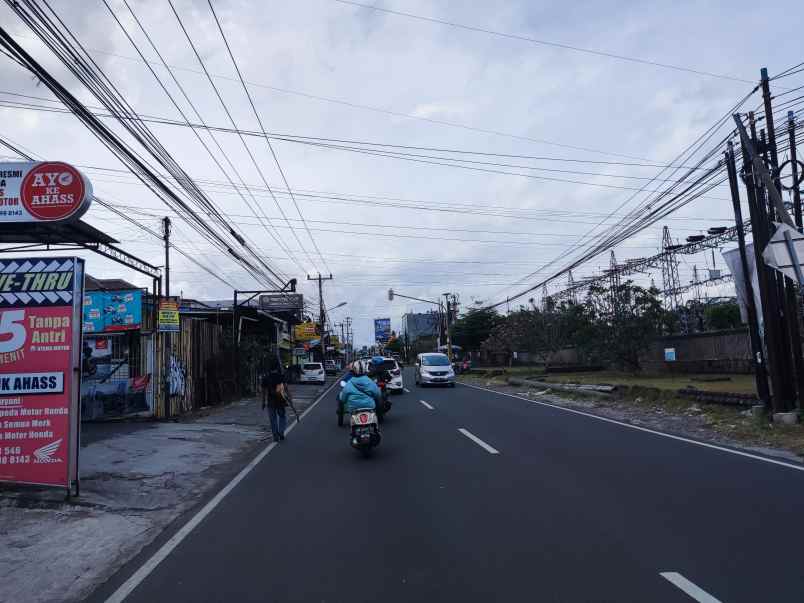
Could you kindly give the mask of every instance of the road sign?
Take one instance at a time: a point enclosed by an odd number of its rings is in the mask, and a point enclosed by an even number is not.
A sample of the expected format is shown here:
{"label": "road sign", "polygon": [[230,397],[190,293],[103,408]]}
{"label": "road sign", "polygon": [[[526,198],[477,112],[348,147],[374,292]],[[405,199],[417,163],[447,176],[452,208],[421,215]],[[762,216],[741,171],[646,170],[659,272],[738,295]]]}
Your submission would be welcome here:
{"label": "road sign", "polygon": [[804,260],[804,235],[786,224],[774,223],[777,228],[763,252],[763,259],[767,265],[804,286],[804,269],[801,264]]}
{"label": "road sign", "polygon": [[0,417],[0,481],[64,487],[70,489],[77,485],[78,415],[81,357],[81,313],[83,294],[83,259],[60,257],[53,258],[0,259],[0,287],[4,293],[0,297]]}
{"label": "road sign", "polygon": [[268,311],[291,311],[302,310],[304,306],[302,294],[286,293],[270,294],[261,295],[259,299],[261,309]]}
{"label": "road sign", "polygon": [[75,220],[86,212],[94,196],[90,181],[79,171],[71,165],[60,162],[0,162],[0,223],[33,222],[61,222]]}

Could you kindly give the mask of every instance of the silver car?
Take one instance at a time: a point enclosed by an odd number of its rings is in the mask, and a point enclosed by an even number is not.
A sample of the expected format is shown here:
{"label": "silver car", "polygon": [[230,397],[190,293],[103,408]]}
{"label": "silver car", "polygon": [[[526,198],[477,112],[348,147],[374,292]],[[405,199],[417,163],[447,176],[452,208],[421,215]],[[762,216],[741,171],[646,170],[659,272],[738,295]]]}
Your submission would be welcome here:
{"label": "silver car", "polygon": [[451,387],[455,387],[455,372],[446,354],[440,353],[424,353],[417,356],[415,370],[415,381],[417,386],[434,385],[447,385]]}

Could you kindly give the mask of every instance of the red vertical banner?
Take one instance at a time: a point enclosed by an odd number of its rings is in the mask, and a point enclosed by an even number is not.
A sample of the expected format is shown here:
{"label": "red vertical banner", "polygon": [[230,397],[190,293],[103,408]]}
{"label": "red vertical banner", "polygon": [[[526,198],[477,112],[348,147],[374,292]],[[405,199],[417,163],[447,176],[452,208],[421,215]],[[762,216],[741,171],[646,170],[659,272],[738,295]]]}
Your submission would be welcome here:
{"label": "red vertical banner", "polygon": [[64,487],[72,490],[77,484],[78,431],[81,346],[81,311],[83,296],[83,260],[76,258],[24,258],[0,260],[0,481]]}

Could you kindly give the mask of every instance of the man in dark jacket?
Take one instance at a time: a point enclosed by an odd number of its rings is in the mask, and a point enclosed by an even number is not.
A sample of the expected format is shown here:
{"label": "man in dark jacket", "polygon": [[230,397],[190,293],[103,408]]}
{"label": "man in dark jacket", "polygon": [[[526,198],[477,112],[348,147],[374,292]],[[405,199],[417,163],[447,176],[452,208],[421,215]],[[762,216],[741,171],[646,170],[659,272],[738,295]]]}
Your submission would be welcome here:
{"label": "man in dark jacket", "polygon": [[269,417],[274,441],[281,441],[285,439],[287,395],[286,390],[286,379],[278,358],[272,357],[269,366],[268,372],[262,376],[263,409],[268,409]]}

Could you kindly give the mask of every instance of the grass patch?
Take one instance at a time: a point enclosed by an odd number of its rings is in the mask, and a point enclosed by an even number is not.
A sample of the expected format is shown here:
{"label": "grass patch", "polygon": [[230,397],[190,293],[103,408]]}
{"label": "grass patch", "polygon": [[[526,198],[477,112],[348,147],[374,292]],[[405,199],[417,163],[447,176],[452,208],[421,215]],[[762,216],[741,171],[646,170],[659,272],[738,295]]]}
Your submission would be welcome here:
{"label": "grass patch", "polygon": [[601,371],[588,373],[556,374],[550,374],[542,377],[545,382],[562,383],[600,384],[628,386],[637,389],[641,387],[652,389],[675,391],[681,389],[691,387],[704,391],[749,394],[756,394],[754,375],[698,375],[694,374],[684,375],[650,375],[622,373],[613,371]]}

